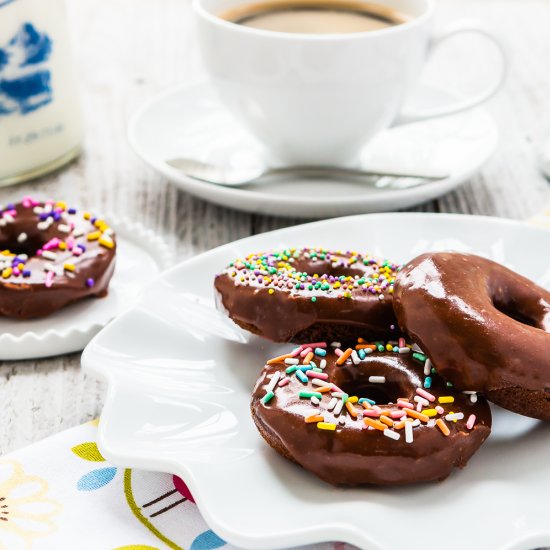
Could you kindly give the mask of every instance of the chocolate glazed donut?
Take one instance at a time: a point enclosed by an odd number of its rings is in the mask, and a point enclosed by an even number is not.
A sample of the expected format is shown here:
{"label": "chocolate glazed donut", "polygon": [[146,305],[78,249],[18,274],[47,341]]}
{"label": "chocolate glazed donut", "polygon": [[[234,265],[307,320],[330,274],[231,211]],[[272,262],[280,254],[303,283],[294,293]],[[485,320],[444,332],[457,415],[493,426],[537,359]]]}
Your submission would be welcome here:
{"label": "chocolate glazed donut", "polygon": [[10,204],[0,210],[0,315],[22,319],[43,317],[75,301],[91,296],[105,296],[115,266],[116,242],[113,233],[105,221],[94,217],[88,213],[69,208],[62,202],[49,201],[41,202],[26,196],[21,203]]}
{"label": "chocolate glazed donut", "polygon": [[337,251],[303,248],[253,254],[233,262],[215,279],[215,288],[218,307],[227,313],[232,320],[244,329],[276,342],[316,340],[324,339],[349,341],[361,336],[376,338],[392,337],[397,325],[392,306],[393,281],[398,266],[387,261],[349,251]]}
{"label": "chocolate glazed donut", "polygon": [[394,306],[400,325],[422,348],[438,368],[438,372],[452,382],[458,389],[482,392],[491,401],[509,410],[531,417],[546,420],[550,420],[550,293],[529,280],[494,262],[474,255],[458,253],[430,253],[418,257],[406,265],[398,275],[395,290]]}
{"label": "chocolate glazed donut", "polygon": [[[251,411],[256,426],[267,443],[286,458],[302,466],[327,482],[336,485],[393,485],[440,480],[447,477],[455,467],[463,467],[489,435],[491,428],[491,414],[487,402],[455,391],[436,375],[424,376],[424,364],[416,362],[411,353],[376,351],[360,360],[346,352],[329,350],[325,357],[300,357],[297,365],[288,364],[296,361],[287,355],[269,361],[262,373],[253,392]],[[321,347],[315,353],[325,353]]]}

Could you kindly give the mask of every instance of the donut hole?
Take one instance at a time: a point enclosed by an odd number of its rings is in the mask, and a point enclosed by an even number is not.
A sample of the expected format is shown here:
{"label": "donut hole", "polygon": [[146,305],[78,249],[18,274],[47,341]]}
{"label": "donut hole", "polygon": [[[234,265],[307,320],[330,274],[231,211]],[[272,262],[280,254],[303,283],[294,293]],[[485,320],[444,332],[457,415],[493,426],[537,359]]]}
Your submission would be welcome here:
{"label": "donut hole", "polygon": [[395,381],[387,381],[384,383],[370,383],[366,380],[364,381],[349,379],[341,381],[337,384],[344,392],[351,396],[356,396],[360,398],[365,398],[373,400],[377,404],[381,404],[396,403],[398,398],[408,398],[411,391],[402,384]]}
{"label": "donut hole", "polygon": [[365,273],[365,269],[361,269],[361,266],[355,267],[348,267],[323,261],[317,261],[307,260],[299,260],[294,263],[294,268],[298,271],[308,273],[310,276],[315,274],[322,278],[335,277],[333,278],[346,277],[351,276],[349,277],[361,276]]}
{"label": "donut hole", "polygon": [[21,243],[17,241],[8,244],[6,247],[8,249],[13,253],[18,254],[25,254],[30,257],[35,256],[37,252],[46,242],[42,239],[34,239],[28,238],[26,241]]}
{"label": "donut hole", "polygon": [[522,324],[536,328],[539,328],[538,322],[519,311],[510,304],[502,302],[493,298],[493,306],[499,311],[508,317]]}
{"label": "donut hole", "polygon": [[364,386],[355,387],[353,395],[356,395],[361,398],[366,398],[371,400],[378,404],[383,404],[392,402],[396,402],[398,396],[392,397],[390,393],[386,388],[379,387],[380,385],[366,385]]}
{"label": "donut hole", "polygon": [[1,247],[17,255],[21,254],[25,254],[30,257],[35,256],[37,252],[47,241],[40,235],[28,235],[26,240],[20,243],[17,238],[9,239],[6,240],[1,243]]}
{"label": "donut hole", "polygon": [[0,249],[6,249],[15,254],[25,254],[31,257],[36,255],[37,251],[43,247],[52,237],[57,235],[55,228],[56,223],[47,231],[41,230],[34,224],[25,224],[24,229],[17,223],[12,223],[3,227],[0,236]]}

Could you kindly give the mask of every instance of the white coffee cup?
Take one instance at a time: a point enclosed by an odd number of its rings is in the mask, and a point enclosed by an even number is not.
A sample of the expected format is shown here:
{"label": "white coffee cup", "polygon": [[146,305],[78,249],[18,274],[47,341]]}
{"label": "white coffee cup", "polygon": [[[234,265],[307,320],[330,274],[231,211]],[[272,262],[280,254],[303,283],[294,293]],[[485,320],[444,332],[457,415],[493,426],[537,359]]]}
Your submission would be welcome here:
{"label": "white coffee cup", "polygon": [[[413,16],[407,22],[379,30],[345,34],[298,34],[260,30],[224,20],[218,15],[223,11],[251,0],[194,0],[200,46],[208,73],[224,104],[265,146],[275,160],[289,164],[349,164],[355,161],[362,146],[388,126],[452,114],[478,105],[493,95],[500,87],[505,75],[507,62],[502,44],[489,30],[469,24],[457,24],[443,34],[434,34],[432,30],[436,0],[375,0],[381,4]],[[496,44],[502,55],[502,69],[496,81],[488,88],[472,97],[446,107],[419,113],[405,113],[400,110],[415,85],[430,53],[444,40],[459,33],[479,33]]]}

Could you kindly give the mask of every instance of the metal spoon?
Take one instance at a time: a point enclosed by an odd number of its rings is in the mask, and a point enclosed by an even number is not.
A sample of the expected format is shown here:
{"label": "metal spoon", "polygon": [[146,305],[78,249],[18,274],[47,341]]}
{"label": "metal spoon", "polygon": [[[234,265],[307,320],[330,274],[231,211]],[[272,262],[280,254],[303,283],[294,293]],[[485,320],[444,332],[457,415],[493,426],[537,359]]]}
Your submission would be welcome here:
{"label": "metal spoon", "polygon": [[184,158],[176,158],[165,161],[168,165],[182,172],[187,176],[198,180],[217,185],[231,187],[243,186],[270,177],[312,177],[350,179],[364,179],[376,187],[395,187],[401,189],[421,185],[428,182],[446,179],[450,175],[439,173],[413,173],[374,171],[333,166],[293,166],[273,168],[261,166],[231,168],[219,166],[194,159]]}

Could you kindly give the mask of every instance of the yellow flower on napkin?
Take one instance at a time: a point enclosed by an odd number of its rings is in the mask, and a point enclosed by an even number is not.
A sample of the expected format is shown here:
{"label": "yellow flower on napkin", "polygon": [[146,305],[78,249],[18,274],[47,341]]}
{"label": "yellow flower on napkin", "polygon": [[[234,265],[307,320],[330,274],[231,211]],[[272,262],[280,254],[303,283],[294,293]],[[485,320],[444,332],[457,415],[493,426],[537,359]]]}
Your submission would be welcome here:
{"label": "yellow flower on napkin", "polygon": [[56,530],[56,525],[52,518],[61,511],[61,504],[47,497],[48,487],[47,481],[37,476],[27,474],[20,463],[10,460],[1,460],[0,465],[0,550],[31,549],[37,538],[46,536]]}

